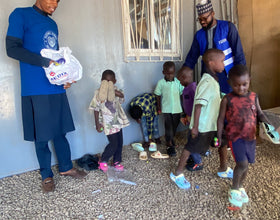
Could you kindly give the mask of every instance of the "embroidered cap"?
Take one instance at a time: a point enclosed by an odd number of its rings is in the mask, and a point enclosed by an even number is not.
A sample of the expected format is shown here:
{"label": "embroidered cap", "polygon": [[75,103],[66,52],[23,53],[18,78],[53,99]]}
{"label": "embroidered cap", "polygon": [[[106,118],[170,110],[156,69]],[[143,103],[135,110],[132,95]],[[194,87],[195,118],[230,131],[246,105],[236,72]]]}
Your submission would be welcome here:
{"label": "embroidered cap", "polygon": [[196,5],[198,16],[202,15],[203,14],[213,10],[213,6],[212,5],[211,0],[201,0],[199,1],[201,2]]}

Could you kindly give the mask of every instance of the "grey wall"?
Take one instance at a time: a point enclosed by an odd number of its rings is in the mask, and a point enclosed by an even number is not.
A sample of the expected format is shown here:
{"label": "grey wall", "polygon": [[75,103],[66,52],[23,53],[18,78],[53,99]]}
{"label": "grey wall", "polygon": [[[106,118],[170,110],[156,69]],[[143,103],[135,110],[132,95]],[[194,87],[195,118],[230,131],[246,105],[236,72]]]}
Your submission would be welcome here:
{"label": "grey wall", "polygon": [[[101,74],[105,69],[111,69],[116,72],[117,80],[117,86],[124,90],[126,101],[123,106],[126,111],[129,101],[135,96],[144,92],[152,92],[158,80],[162,78],[162,62],[154,63],[124,63],[123,58],[121,0],[61,0],[57,9],[53,16],[59,27],[60,34],[59,38],[60,46],[69,46],[83,67],[83,78],[70,88],[67,92],[76,128],[74,132],[67,134],[71,147],[72,159],[76,159],[87,153],[101,153],[108,142],[104,133],[99,134],[95,129],[93,115],[87,109],[94,92],[99,86]],[[14,8],[19,7],[32,6],[35,1],[31,0],[10,0],[1,2],[0,19],[0,62],[0,178],[11,175],[33,170],[38,168],[34,147],[32,142],[23,141],[20,100],[20,78],[18,62],[6,56],[5,49],[5,37],[8,25],[8,16]],[[185,57],[193,38],[193,1],[183,0],[183,23],[184,27],[183,34],[183,49]],[[132,142],[141,140],[141,132],[138,124],[130,118],[131,126],[124,129],[124,145]],[[181,68],[182,62],[176,62],[177,69]],[[165,133],[160,119],[160,132]],[[52,158],[53,164],[57,162]],[[216,14],[220,12],[217,9]]]}

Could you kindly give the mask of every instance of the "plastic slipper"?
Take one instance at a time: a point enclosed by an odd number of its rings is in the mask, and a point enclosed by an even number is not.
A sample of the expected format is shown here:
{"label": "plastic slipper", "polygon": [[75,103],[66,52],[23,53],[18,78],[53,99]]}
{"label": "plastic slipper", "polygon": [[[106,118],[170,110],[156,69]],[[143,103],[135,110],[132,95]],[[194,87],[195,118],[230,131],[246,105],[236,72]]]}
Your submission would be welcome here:
{"label": "plastic slipper", "polygon": [[182,189],[186,189],[185,190],[190,188],[191,184],[185,179],[184,174],[179,174],[181,175],[175,176],[171,171],[170,176],[171,180],[180,188]]}
{"label": "plastic slipper", "polygon": [[98,96],[99,100],[102,102],[103,102],[107,99],[108,93],[108,81],[106,80],[102,80],[99,91]]}
{"label": "plastic slipper", "polygon": [[271,142],[275,144],[280,144],[279,135],[279,134],[272,125],[271,125],[263,122],[261,123],[260,124],[260,137]]}
{"label": "plastic slipper", "polygon": [[275,130],[267,132],[267,135],[271,142],[275,144],[280,144],[279,137],[279,133],[276,131]]}
{"label": "plastic slipper", "polygon": [[143,148],[141,143],[134,143],[130,145],[132,146],[132,148],[137,151],[140,152],[144,151],[144,148]]}
{"label": "plastic slipper", "polygon": [[263,122],[261,123],[260,123],[264,130],[264,131],[269,132],[270,131],[274,131],[275,130],[274,126],[271,125],[267,123]]}
{"label": "plastic slipper", "polygon": [[161,154],[160,151],[157,151],[151,154],[152,159],[153,158],[160,159],[164,159],[169,158],[169,155],[165,154]]}
{"label": "plastic slipper", "polygon": [[149,151],[155,152],[156,150],[157,152],[157,147],[156,143],[152,142],[151,142],[149,146]]}
{"label": "plastic slipper", "polygon": [[219,172],[217,173],[219,177],[224,178],[233,178],[233,171],[229,166],[226,171],[222,172]]}
{"label": "plastic slipper", "polygon": [[115,90],[114,85],[112,81],[109,81],[108,84],[108,95],[107,99],[109,102],[113,102],[115,98]]}
{"label": "plastic slipper", "polygon": [[139,158],[141,160],[147,160],[148,159],[147,152],[146,151],[142,151],[141,153],[140,151]]}
{"label": "plastic slipper", "polygon": [[243,204],[241,194],[241,192],[237,190],[231,189],[229,192],[229,201],[234,207],[238,207],[241,208]]}

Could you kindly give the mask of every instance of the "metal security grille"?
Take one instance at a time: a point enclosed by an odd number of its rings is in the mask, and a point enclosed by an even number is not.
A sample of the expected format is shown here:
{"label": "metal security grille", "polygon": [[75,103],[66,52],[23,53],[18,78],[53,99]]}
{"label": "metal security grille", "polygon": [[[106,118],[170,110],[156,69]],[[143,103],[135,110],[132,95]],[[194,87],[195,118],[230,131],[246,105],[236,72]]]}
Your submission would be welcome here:
{"label": "metal security grille", "polygon": [[181,0],[122,0],[123,31],[124,39],[125,62],[140,61],[142,62],[147,61],[178,60],[182,60],[181,43],[180,39],[181,39],[180,33],[181,27],[180,16]]}

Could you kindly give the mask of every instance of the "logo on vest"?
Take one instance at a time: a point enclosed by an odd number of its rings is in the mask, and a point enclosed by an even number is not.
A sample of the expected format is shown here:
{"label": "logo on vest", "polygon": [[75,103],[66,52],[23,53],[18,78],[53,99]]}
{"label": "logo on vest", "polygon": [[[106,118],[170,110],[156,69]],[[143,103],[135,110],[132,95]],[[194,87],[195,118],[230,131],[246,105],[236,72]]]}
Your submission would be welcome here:
{"label": "logo on vest", "polygon": [[225,38],[221,40],[217,43],[221,44],[225,43],[227,40],[226,38]]}
{"label": "logo on vest", "polygon": [[45,48],[50,49],[57,49],[58,42],[57,40],[57,36],[54,32],[50,31],[48,31],[44,34],[43,41],[44,39],[44,44]]}

